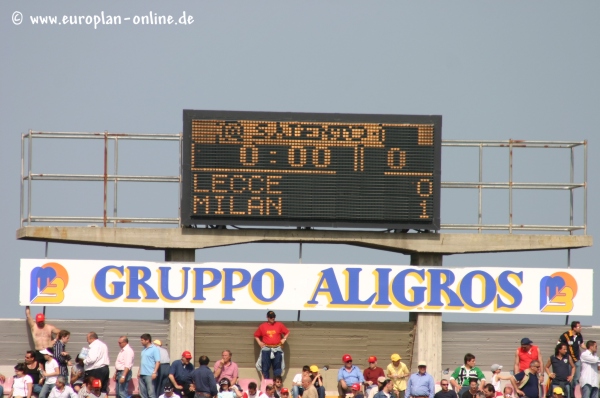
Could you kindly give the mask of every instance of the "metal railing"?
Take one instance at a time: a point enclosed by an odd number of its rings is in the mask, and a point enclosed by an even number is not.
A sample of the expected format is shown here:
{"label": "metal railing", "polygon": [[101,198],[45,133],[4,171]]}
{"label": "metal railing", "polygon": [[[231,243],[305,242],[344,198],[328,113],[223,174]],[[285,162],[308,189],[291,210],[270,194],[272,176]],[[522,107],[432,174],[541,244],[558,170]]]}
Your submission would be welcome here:
{"label": "metal railing", "polygon": [[[77,223],[109,225],[115,227],[122,223],[133,224],[169,224],[182,226],[179,217],[159,217],[155,218],[141,217],[123,217],[118,215],[118,182],[179,183],[179,204],[181,200],[181,180],[182,134],[127,134],[103,132],[99,133],[74,133],[30,131],[21,135],[21,162],[20,227],[34,223]],[[581,231],[587,235],[587,141],[564,142],[560,141],[528,141],[516,140],[494,141],[442,140],[442,147],[454,147],[477,148],[479,153],[479,177],[477,182],[442,181],[441,185],[442,189],[473,189],[478,191],[478,224],[463,224],[449,223],[440,225],[442,230],[476,230],[480,233],[487,230],[498,231],[559,231],[571,233]],[[44,216],[32,215],[32,182],[43,181],[72,181],[103,182],[104,204],[102,216],[92,217],[66,216]],[[79,139],[104,141],[104,174],[60,174],[32,173],[33,139]],[[119,175],[119,140],[179,141],[179,176],[155,175]],[[526,183],[513,181],[513,148],[562,148],[570,150],[570,181],[563,183]],[[549,190],[570,191],[570,223],[566,225],[553,225],[521,224],[513,222],[513,190]],[[483,224],[482,196],[483,189],[508,190],[508,224]],[[508,149],[508,166],[509,176],[507,182],[483,182],[483,149],[492,147]],[[583,188],[583,224],[574,225],[574,190]],[[583,146],[583,182],[575,182],[575,148]],[[113,184],[113,204],[112,215],[108,214],[107,203],[109,182]],[[114,174],[108,174],[110,145],[109,141],[113,143],[112,148]]]}
{"label": "metal railing", "polygon": [[[21,193],[20,202],[21,226],[37,222],[42,223],[73,223],[102,224],[105,228],[109,223],[116,227],[118,223],[150,224],[179,224],[179,217],[172,218],[118,217],[118,182],[173,182],[181,184],[181,156],[182,134],[128,134],[104,132],[100,133],[79,133],[30,131],[21,135]],[[31,211],[32,199],[32,184],[33,180],[60,181],[72,181],[103,182],[104,187],[103,216],[94,217],[60,216],[34,216]],[[58,174],[32,173],[33,147],[33,139],[71,139],[104,140],[104,155],[103,174]],[[180,168],[178,176],[141,175],[119,175],[119,142],[125,140],[166,141],[179,141],[179,160]],[[112,216],[107,215],[108,182],[113,182],[113,205]],[[113,142],[114,174],[108,174],[109,142]],[[25,184],[27,188],[27,202],[25,205]],[[25,160],[25,152],[27,152],[27,164]],[[181,186],[178,193],[181,199]]]}
{"label": "metal railing", "polygon": [[[455,188],[478,189],[478,224],[442,224],[440,228],[450,230],[476,230],[480,233],[484,230],[507,230],[511,234],[513,230],[522,231],[565,231],[571,234],[575,231],[580,230],[587,235],[587,141],[532,141],[516,140],[494,141],[450,140],[442,140],[442,147],[465,147],[478,148],[479,156],[479,177],[477,182],[448,182],[442,181],[441,187],[446,189]],[[539,225],[517,224],[513,223],[513,191],[516,189],[543,190],[568,190],[570,198],[570,221],[569,225]],[[526,183],[513,181],[513,163],[514,157],[513,148],[555,148],[570,149],[570,178],[568,183]],[[483,224],[482,219],[482,193],[484,189],[508,189],[508,224]],[[483,151],[485,147],[508,148],[508,168],[509,176],[507,182],[483,182]],[[574,190],[578,188],[583,188],[583,225],[574,225]],[[575,184],[575,148],[583,146],[583,182]]]}

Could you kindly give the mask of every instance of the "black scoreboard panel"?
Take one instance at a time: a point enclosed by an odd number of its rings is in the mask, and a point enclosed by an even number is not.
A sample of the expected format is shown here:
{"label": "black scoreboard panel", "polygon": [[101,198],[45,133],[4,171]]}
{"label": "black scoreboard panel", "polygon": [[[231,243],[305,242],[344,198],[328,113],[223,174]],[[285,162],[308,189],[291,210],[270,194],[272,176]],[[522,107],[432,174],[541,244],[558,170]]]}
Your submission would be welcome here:
{"label": "black scoreboard panel", "polygon": [[272,226],[322,226],[331,227],[440,229],[441,116],[282,113],[184,110],[183,171],[181,214],[183,225],[206,224]]}

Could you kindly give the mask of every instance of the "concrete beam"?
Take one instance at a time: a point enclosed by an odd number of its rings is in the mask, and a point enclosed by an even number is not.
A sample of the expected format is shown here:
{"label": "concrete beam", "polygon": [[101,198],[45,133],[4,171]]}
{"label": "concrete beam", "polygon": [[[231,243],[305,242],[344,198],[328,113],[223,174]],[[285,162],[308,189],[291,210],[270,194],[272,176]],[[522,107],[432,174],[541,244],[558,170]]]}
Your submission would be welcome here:
{"label": "concrete beam", "polygon": [[[169,321],[169,352],[171,360],[180,359],[183,351],[190,351],[193,356],[194,351],[195,315],[194,309],[164,309],[164,319]],[[195,249],[167,249],[165,252],[165,261],[180,262],[195,262]]]}
{"label": "concrete beam", "polygon": [[26,226],[17,230],[17,239],[63,243],[154,249],[198,249],[248,243],[272,243],[277,242],[346,244],[407,254],[422,253],[452,254],[544,250],[552,250],[587,247],[592,246],[592,237],[588,235],[527,235],[523,234],[419,233],[391,233],[363,231],[309,230],[277,229],[236,229],[174,228],[135,228],[48,226]]}
{"label": "concrete beam", "polygon": [[[427,365],[427,372],[432,375],[436,383],[442,378],[442,313],[422,313],[410,312],[409,319],[415,322],[416,333],[412,359],[411,372],[418,372],[417,366],[419,361],[425,361]],[[443,259],[443,255],[430,253],[420,253],[411,255],[411,265],[420,266],[442,266]]]}

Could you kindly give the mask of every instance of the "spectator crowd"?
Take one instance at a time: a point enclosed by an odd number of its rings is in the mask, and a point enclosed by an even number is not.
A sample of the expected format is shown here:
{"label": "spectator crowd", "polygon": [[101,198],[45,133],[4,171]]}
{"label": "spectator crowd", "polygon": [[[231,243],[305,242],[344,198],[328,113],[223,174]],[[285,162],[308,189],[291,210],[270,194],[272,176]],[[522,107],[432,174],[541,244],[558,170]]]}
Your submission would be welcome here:
{"label": "spectator crowd", "polygon": [[[32,333],[35,349],[25,352],[24,361],[15,365],[12,388],[8,398],[107,398],[112,378],[117,398],[291,398],[325,398],[325,386],[318,365],[305,365],[300,373],[294,377],[290,386],[284,387],[282,376],[285,365],[283,347],[290,333],[283,323],[277,321],[274,311],[267,312],[267,320],[259,326],[254,335],[261,352],[255,364],[263,380],[268,380],[264,391],[259,390],[257,383],[251,382],[243,389],[239,382],[238,366],[232,359],[232,351],[224,350],[221,358],[210,367],[210,359],[205,355],[200,355],[195,368],[192,353],[186,350],[181,353],[181,358],[173,361],[159,339],[154,341],[149,333],[142,334],[139,339],[143,349],[138,363],[127,336],[118,338],[119,351],[112,372],[107,346],[94,331],[87,333],[88,347],[84,347],[77,355],[70,355],[67,346],[71,332],[58,329],[47,323],[43,314],[37,314],[34,321],[27,306],[26,317]],[[544,362],[540,348],[528,338],[523,338],[515,351],[512,369],[506,375],[501,364],[492,364],[490,381],[476,364],[476,356],[470,353],[464,355],[464,364],[456,368],[450,375],[438,380],[440,390],[436,392],[436,382],[427,371],[427,363],[419,360],[417,373],[411,373],[398,353],[391,354],[389,364],[384,368],[379,367],[377,356],[370,356],[364,370],[355,364],[350,354],[344,354],[341,359],[343,364],[337,372],[337,390],[340,398],[542,398],[574,398],[575,387],[580,386],[581,398],[598,398],[600,359],[597,352],[597,344],[594,340],[583,341],[580,322],[574,321],[568,331],[559,336],[553,354]],[[128,388],[133,377],[134,364],[138,365],[137,375],[139,395],[129,395]],[[0,398],[4,392],[0,385]],[[0,375],[0,381],[4,382],[4,376]]]}

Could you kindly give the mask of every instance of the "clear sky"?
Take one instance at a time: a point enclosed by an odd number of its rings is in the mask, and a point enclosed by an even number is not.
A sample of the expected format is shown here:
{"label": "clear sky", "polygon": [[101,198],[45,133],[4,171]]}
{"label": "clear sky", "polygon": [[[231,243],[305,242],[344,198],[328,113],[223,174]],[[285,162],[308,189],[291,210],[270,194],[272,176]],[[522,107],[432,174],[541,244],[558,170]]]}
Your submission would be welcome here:
{"label": "clear sky", "polygon": [[[524,140],[589,140],[588,234],[595,236],[600,219],[595,207],[598,190],[598,137],[600,94],[600,3],[594,2],[456,1],[180,1],[30,2],[4,1],[0,2],[0,180],[0,249],[3,273],[0,289],[3,293],[2,318],[23,317],[23,309],[18,306],[18,270],[20,258],[43,258],[45,244],[14,240],[19,221],[20,136],[29,129],[48,131],[102,131],[140,133],[179,133],[182,129],[182,109],[413,114],[438,114],[443,116],[443,139]],[[93,183],[41,184],[34,194],[34,214],[61,215],[102,215],[102,185]],[[40,144],[35,153],[34,172],[101,173],[103,152],[99,143],[61,141]],[[122,216],[174,217],[177,213],[177,189],[123,185]],[[197,261],[298,262],[298,244],[256,244],[196,251]],[[345,246],[303,245],[304,263],[409,264],[409,256]],[[566,251],[548,252],[448,256],[443,264],[454,266],[483,266],[564,267],[568,261]],[[568,223],[568,196],[564,193],[519,192],[514,215],[524,222]],[[515,178],[521,181],[568,182],[568,154],[516,151]],[[122,144],[121,173],[178,173],[176,148],[145,145],[141,155],[132,144]],[[162,261],[163,252],[50,244],[48,258],[144,260]],[[442,200],[442,222],[477,222],[476,195],[445,190]],[[48,317],[73,318],[161,318],[162,310],[49,308]],[[443,151],[442,181],[476,179],[477,153]],[[102,15],[132,19],[116,25],[76,25],[33,25],[35,16],[66,16],[69,22],[79,21],[75,16]],[[472,316],[444,315],[444,321],[548,323],[562,324],[565,317]],[[506,193],[495,191],[484,196],[485,222],[508,222]],[[507,151],[491,151],[484,164],[486,181],[507,181]],[[135,18],[150,14],[193,17],[193,23],[166,26],[133,24]],[[197,319],[264,319],[263,313],[247,312],[197,311]],[[572,267],[597,269],[598,248],[573,250]],[[360,314],[363,320],[407,320],[407,314]],[[576,223],[581,222],[581,195],[576,199]],[[597,315],[579,319],[585,324],[599,324]],[[279,314],[282,320],[296,320],[295,311]],[[319,314],[301,314],[303,320],[322,319]],[[577,158],[576,179],[581,182],[581,158]],[[353,314],[339,314],[339,320],[355,319]],[[597,293],[593,304],[600,304]]]}

